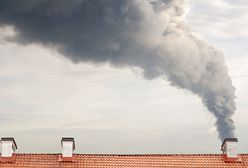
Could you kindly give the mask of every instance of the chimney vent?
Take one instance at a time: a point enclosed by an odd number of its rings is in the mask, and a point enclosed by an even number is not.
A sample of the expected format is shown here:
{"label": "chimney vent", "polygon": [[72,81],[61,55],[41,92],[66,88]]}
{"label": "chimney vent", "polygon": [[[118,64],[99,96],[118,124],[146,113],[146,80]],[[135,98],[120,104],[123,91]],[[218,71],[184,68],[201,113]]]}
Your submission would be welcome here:
{"label": "chimney vent", "polygon": [[223,154],[224,154],[229,158],[237,158],[238,156],[237,149],[237,145],[238,139],[236,138],[226,138],[223,142],[221,148],[222,152],[223,150]]}
{"label": "chimney vent", "polygon": [[221,146],[221,149],[223,153],[223,160],[226,162],[242,162],[242,159],[238,153],[237,149],[238,139],[236,138],[226,138],[223,142]]}
{"label": "chimney vent", "polygon": [[73,157],[73,153],[75,149],[75,143],[74,138],[63,137],[61,140],[62,150],[62,157],[65,158],[71,158]]}
{"label": "chimney vent", "polygon": [[17,148],[16,142],[15,142],[14,138],[6,137],[2,138],[1,139],[1,144],[2,150],[1,157],[4,158],[11,158],[15,152]]}

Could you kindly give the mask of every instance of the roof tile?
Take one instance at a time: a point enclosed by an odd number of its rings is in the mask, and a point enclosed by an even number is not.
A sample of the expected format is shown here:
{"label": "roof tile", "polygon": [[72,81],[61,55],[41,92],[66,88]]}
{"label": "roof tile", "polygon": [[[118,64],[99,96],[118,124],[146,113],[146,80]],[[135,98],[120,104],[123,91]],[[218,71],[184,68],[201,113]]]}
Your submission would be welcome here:
{"label": "roof tile", "polygon": [[101,154],[75,154],[75,162],[60,162],[59,160],[60,154],[16,154],[16,159],[14,163],[0,162],[0,168],[154,168],[163,168],[167,167],[176,168],[236,168],[248,168],[248,154],[241,154],[242,162],[224,162],[223,158],[221,154],[156,154],[134,155],[123,155]]}

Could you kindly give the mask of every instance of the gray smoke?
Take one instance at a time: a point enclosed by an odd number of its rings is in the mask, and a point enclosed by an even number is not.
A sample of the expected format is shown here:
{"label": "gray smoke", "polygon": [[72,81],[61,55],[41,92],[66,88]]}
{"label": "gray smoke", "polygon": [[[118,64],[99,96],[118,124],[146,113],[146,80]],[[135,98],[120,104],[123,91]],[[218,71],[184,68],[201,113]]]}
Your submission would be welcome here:
{"label": "gray smoke", "polygon": [[192,32],[187,26],[185,20],[185,12],[187,9],[184,0],[158,0],[154,1],[144,0],[50,0],[0,0],[0,26],[10,25],[14,27],[18,34],[12,40],[21,44],[38,43],[46,46],[55,48],[66,57],[76,63],[82,62],[101,63],[108,63],[116,67],[137,67],[143,70],[144,77],[151,79],[158,77],[163,77],[169,81],[176,87],[189,90],[196,94],[201,98],[203,103],[207,108],[216,118],[216,126],[221,140],[227,137],[234,137],[234,132],[235,128],[231,117],[235,111],[234,95],[235,89],[229,76],[222,53],[217,50],[206,42],[198,35]]}

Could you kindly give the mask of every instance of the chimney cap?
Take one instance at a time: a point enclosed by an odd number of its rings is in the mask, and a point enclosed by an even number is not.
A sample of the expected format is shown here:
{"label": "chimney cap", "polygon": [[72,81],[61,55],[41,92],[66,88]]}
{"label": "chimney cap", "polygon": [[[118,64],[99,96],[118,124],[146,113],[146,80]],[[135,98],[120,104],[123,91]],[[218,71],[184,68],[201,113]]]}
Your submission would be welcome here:
{"label": "chimney cap", "polygon": [[16,149],[17,149],[17,145],[14,138],[12,137],[2,137],[1,140],[1,142],[6,141],[12,141],[15,148]]}
{"label": "chimney cap", "polygon": [[238,142],[238,139],[236,138],[225,138],[221,146],[222,149],[223,147],[227,141],[230,142]]}
{"label": "chimney cap", "polygon": [[63,146],[63,142],[73,142],[73,150],[75,150],[75,143],[74,138],[70,137],[62,137],[61,142],[62,147]]}

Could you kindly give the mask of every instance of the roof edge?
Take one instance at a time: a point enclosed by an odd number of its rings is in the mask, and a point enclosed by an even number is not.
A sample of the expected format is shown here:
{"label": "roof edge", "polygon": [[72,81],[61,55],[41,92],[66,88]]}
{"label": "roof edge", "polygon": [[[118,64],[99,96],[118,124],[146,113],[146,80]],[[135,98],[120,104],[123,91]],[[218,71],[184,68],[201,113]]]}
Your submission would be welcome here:
{"label": "roof edge", "polygon": [[[212,153],[204,154],[98,154],[82,153],[76,153],[73,155],[77,155],[92,156],[139,156],[137,157],[142,156],[221,156],[224,154],[210,154]],[[58,155],[58,156],[62,154],[60,153],[15,153],[15,155]],[[248,153],[240,153],[242,154],[238,154],[242,156],[243,155],[248,155]],[[1,156],[1,152],[0,154]]]}

